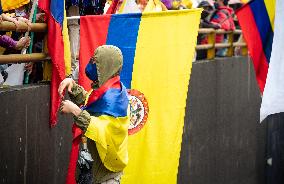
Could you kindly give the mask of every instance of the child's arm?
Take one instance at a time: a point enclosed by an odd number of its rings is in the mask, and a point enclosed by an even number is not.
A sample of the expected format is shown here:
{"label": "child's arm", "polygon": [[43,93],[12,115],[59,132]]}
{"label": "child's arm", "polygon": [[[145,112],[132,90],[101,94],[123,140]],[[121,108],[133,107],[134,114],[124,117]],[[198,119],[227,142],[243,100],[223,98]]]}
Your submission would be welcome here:
{"label": "child's arm", "polygon": [[24,48],[28,47],[30,43],[30,38],[28,37],[23,37],[18,41],[13,40],[12,38],[6,35],[2,35],[1,37],[0,35],[0,46],[4,47],[5,48],[13,49],[18,50],[22,50]]}
{"label": "child's arm", "polygon": [[14,40],[10,37],[6,35],[2,35],[1,37],[0,35],[0,46],[5,48],[14,49],[16,47],[17,43],[18,42]]}
{"label": "child's arm", "polygon": [[12,22],[16,25],[17,28],[19,25],[19,23],[17,19],[8,15],[4,13],[2,13],[1,16],[3,21],[7,21]]}
{"label": "child's arm", "polygon": [[65,78],[60,84],[58,90],[58,92],[62,99],[64,96],[63,92],[66,88],[67,89],[71,100],[73,102],[77,105],[83,105],[85,101],[87,93],[80,85],[76,84],[74,80],[70,78]]}

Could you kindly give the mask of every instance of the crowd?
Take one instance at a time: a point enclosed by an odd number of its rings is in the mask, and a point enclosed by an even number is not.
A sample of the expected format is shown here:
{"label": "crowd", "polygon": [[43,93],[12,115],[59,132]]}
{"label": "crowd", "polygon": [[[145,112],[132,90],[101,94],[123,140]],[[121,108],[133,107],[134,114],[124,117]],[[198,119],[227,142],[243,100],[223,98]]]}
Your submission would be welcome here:
{"label": "crowd", "polygon": [[[235,30],[238,23],[233,8],[239,8],[239,4],[234,4],[231,8],[229,5],[229,0],[215,0],[213,5],[211,4],[207,1],[203,1],[199,3],[198,7],[204,9],[201,15],[201,21],[200,26],[201,28],[205,28],[222,29],[226,31],[231,31]],[[228,39],[226,34],[217,34],[215,40],[216,38],[215,43],[224,43],[228,42]],[[197,60],[204,59],[207,57],[207,51],[205,50],[200,50],[198,51],[197,52]],[[208,39],[206,35],[199,35],[198,38],[198,44],[206,44],[208,43]],[[217,49],[216,52],[216,56],[222,57],[226,56],[227,49],[225,48],[221,48],[223,49]]]}
{"label": "crowd", "polygon": [[[230,0],[160,0],[133,0],[133,6],[137,6],[134,8],[132,7],[131,11],[141,12],[150,11],[159,11],[170,10],[189,9],[195,7],[201,8],[203,9],[200,26],[202,28],[208,28],[228,30],[235,30],[238,24],[236,20],[233,8],[239,8],[240,4],[229,4]],[[65,5],[67,17],[90,15],[98,15],[108,13],[127,13],[127,10],[123,11],[120,6],[121,6],[124,0],[65,0]],[[42,52],[43,48],[43,35],[37,33],[32,40],[28,37],[24,37],[23,33],[17,32],[8,32],[0,31],[0,54],[22,53],[20,51],[24,48],[30,47],[29,52]],[[67,22],[69,33],[69,37],[71,49],[71,71],[73,79],[77,79],[78,75],[79,44],[80,42],[79,36],[80,28],[78,19],[72,19]],[[31,22],[28,18],[31,8],[31,3],[18,8],[12,11],[2,13],[1,2],[0,5],[0,22],[5,21],[9,21],[14,23],[18,30],[20,22],[25,22],[30,28]],[[28,74],[28,78],[23,79],[24,83],[35,83],[42,80],[42,72],[43,70],[42,63],[32,64],[34,63],[28,63],[23,66]],[[0,65],[0,72],[4,83],[8,76],[7,68],[12,65]],[[220,35],[216,35],[216,43],[226,43],[228,40],[227,35],[218,34]],[[207,50],[198,50],[196,60],[205,59],[207,55]],[[198,44],[208,44],[208,39],[206,35],[198,35]],[[38,9],[36,18],[36,22],[40,22],[44,21],[44,14]],[[219,49],[215,51],[217,56],[226,56],[226,49]],[[111,5],[113,3],[118,5],[110,12]],[[150,6],[150,1],[154,5]],[[195,3],[199,1],[199,5]]]}
{"label": "crowd", "polygon": [[[31,20],[28,19],[30,14],[31,7],[31,3],[24,5],[13,10],[3,12],[2,7],[0,1],[0,22],[6,21],[11,22],[15,25],[17,31],[0,31],[0,53],[5,55],[10,54],[20,54],[23,49],[28,49],[27,53],[36,52],[42,52],[43,43],[42,45],[44,34],[36,34],[31,40],[30,36],[25,36],[23,31],[20,25],[21,23],[25,23],[28,28],[28,32],[31,28]],[[35,64],[31,63],[27,63],[25,64],[17,64],[13,65],[9,64],[4,64],[0,65],[0,70],[2,79],[1,84],[3,84],[7,79],[9,77],[8,70],[14,73],[22,72],[22,77],[20,77],[22,81],[14,80],[18,82],[12,83],[13,84],[33,83],[42,80],[42,63]],[[38,10],[36,16],[36,22],[43,22],[44,14]],[[24,79],[24,74],[27,76]]]}

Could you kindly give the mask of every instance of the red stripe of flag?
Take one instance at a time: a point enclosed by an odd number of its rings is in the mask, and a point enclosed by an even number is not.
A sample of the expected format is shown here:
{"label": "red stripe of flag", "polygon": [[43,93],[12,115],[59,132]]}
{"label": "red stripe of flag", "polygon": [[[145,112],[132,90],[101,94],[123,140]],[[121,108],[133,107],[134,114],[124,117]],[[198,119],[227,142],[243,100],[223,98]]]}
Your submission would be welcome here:
{"label": "red stripe of flag", "polygon": [[90,90],[91,88],[91,81],[86,77],[85,72],[85,67],[88,63],[90,59],[93,55],[96,48],[102,45],[106,44],[106,42],[108,31],[109,24],[111,19],[111,15],[109,14],[110,15],[98,16],[82,16],[80,19],[80,51],[79,58],[80,56],[79,63],[79,84],[85,88],[83,89]]}
{"label": "red stripe of flag", "polygon": [[58,1],[56,0],[40,0],[39,3],[39,8],[41,8],[46,14],[48,29],[48,34],[47,41],[48,51],[51,58],[52,63],[52,67],[51,92],[51,103],[50,118],[50,122],[51,126],[55,126],[57,121],[57,114],[60,104],[60,97],[57,91],[60,83],[65,77],[65,73],[64,52],[64,46],[62,32],[62,28],[58,21],[54,19],[54,18],[51,14],[50,5],[51,1]]}
{"label": "red stripe of flag", "polygon": [[264,88],[266,80],[266,78],[268,70],[268,62],[265,55],[263,48],[261,37],[252,12],[251,8],[248,4],[243,7],[237,12],[236,13],[238,17],[239,22],[242,29],[243,35],[248,45],[249,54],[251,57],[253,62],[257,80],[261,93],[263,93]]}
{"label": "red stripe of flag", "polygon": [[[83,89],[90,90],[91,88],[91,81],[86,77],[85,72],[85,67],[93,55],[96,48],[100,46],[105,44],[106,42],[111,15],[106,15],[102,16],[88,16],[80,18],[80,44],[79,77],[79,84],[85,88]],[[76,168],[76,163],[78,159],[79,145],[81,141],[81,136],[82,132],[74,123],[72,130],[73,134],[73,138],[71,150],[70,155],[68,171],[66,180],[66,184],[76,184],[75,176]],[[102,35],[99,37],[96,35]],[[100,29],[96,28],[100,27]]]}

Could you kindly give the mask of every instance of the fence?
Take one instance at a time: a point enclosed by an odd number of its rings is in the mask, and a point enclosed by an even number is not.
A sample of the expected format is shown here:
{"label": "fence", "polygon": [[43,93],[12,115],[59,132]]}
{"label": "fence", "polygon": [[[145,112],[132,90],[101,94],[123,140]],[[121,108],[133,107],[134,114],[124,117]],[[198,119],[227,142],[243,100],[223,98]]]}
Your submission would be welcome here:
{"label": "fence", "polygon": [[[232,57],[234,54],[234,48],[236,47],[240,47],[241,49],[241,55],[246,56],[248,52],[247,51],[247,46],[245,42],[242,42],[242,40],[235,42],[234,41],[234,35],[242,35],[242,31],[241,30],[229,31],[222,30],[206,29],[199,29],[199,34],[206,34],[208,37],[208,44],[198,45],[196,46],[196,50],[207,50],[207,59],[214,59],[215,57],[215,53],[216,49],[224,48],[228,48],[227,55],[227,57]],[[222,34],[227,35],[228,41],[227,43],[217,43],[215,42],[215,38],[217,34]]]}
{"label": "fence", "polygon": [[[0,64],[19,63],[37,62],[49,60],[50,59],[46,51],[42,53],[20,54],[14,54],[4,55],[0,55]],[[0,30],[3,31],[13,31],[24,32],[28,31],[28,27],[26,23],[20,22],[18,29],[16,31],[16,27],[14,23],[5,21],[1,23],[0,24]],[[47,30],[47,24],[43,23],[32,23],[30,32],[46,32]]]}
{"label": "fence", "polygon": [[[241,47],[241,55],[247,55],[247,50],[246,43],[242,42],[234,42],[234,35],[242,35],[242,30],[229,31],[209,29],[199,29],[199,34],[204,34],[208,36],[208,44],[198,45],[196,46],[196,50],[207,50],[207,59],[210,60],[215,58],[215,50],[219,48],[228,48],[227,55],[228,57],[232,57],[234,54],[234,47]],[[0,64],[17,63],[37,62],[50,60],[46,48],[43,53],[20,54],[0,55]],[[47,24],[43,23],[33,23],[31,27],[31,32],[47,32]],[[16,31],[16,27],[13,23],[4,21],[4,22],[0,23],[0,31]],[[215,36],[218,34],[226,34],[228,39],[228,43],[215,43]],[[17,31],[25,32],[29,29],[25,23],[20,23],[19,27]]]}

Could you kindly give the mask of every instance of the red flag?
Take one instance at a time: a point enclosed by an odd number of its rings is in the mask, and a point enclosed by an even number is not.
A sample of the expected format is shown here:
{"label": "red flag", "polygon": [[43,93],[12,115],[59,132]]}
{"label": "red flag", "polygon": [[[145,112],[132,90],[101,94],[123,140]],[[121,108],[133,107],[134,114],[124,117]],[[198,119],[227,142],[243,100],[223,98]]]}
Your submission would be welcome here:
{"label": "red flag", "polygon": [[50,88],[51,98],[50,121],[51,126],[55,126],[57,121],[57,114],[60,104],[60,97],[57,91],[60,83],[65,77],[64,49],[64,45],[63,40],[62,31],[64,15],[64,1],[60,0],[39,0],[38,6],[46,13],[46,17],[48,28],[48,34],[47,41],[48,51],[52,61],[52,69],[51,90]]}

